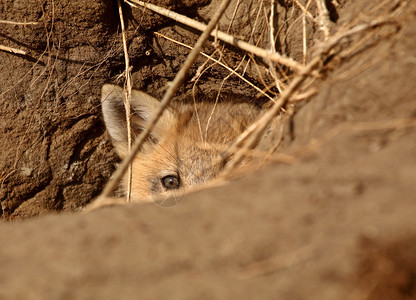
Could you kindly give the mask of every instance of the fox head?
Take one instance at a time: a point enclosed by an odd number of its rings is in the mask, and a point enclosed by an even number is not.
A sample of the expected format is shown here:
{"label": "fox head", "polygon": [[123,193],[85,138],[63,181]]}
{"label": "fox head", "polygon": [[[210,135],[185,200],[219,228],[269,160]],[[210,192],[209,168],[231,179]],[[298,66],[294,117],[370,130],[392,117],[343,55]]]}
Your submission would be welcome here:
{"label": "fox head", "polygon": [[[194,105],[176,103],[175,105],[165,110],[138,154],[132,162],[132,178],[131,193],[133,201],[148,201],[158,195],[168,192],[201,184],[217,176],[224,167],[224,163],[218,164],[219,158],[228,145],[252,123],[260,110],[249,104],[241,104],[223,103],[218,105],[202,103]],[[117,85],[105,84],[102,88],[102,110],[105,124],[117,152],[121,158],[127,157],[128,150],[127,127],[123,89]],[[131,121],[132,143],[148,124],[152,116],[158,109],[160,105],[158,100],[139,90],[133,90],[131,96]]]}

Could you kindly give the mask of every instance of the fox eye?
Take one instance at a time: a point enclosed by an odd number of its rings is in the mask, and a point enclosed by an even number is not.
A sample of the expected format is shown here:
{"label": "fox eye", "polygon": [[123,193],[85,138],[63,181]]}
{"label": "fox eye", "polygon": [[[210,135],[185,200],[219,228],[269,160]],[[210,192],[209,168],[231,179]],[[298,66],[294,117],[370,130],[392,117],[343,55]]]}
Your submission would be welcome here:
{"label": "fox eye", "polygon": [[162,178],[161,181],[164,187],[169,190],[172,189],[178,189],[180,185],[180,181],[178,176],[174,175],[169,175]]}

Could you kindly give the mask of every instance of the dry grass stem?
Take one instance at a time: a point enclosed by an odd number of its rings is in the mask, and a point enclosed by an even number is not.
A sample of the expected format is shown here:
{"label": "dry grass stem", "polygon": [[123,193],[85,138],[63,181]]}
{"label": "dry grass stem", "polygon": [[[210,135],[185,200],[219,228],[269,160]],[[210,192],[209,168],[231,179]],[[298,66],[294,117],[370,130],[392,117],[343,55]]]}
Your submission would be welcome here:
{"label": "dry grass stem", "polygon": [[152,129],[172,99],[180,85],[184,80],[187,73],[197,58],[202,47],[208,39],[225,10],[229,4],[230,0],[223,0],[218,9],[204,31],[199,38],[190,54],[188,56],[182,67],[179,71],[170,85],[161,102],[158,110],[151,118],[148,125],[137,138],[132,148],[130,153],[123,161],[114,174],[112,179],[107,183],[100,197],[110,197],[117,187],[122,177],[130,164],[141,148],[142,144],[149,135]]}
{"label": "dry grass stem", "polygon": [[47,47],[41,54],[39,57],[29,70],[29,71],[24,74],[18,81],[9,88],[6,90],[1,92],[0,95],[1,96],[2,96],[14,89],[17,86],[23,82],[26,78],[35,68],[41,61],[42,59],[46,54],[48,50]]}
{"label": "dry grass stem", "polygon": [[[270,15],[269,23],[270,41],[270,50],[272,53],[276,53],[275,30],[274,31],[275,24],[274,20],[275,16],[275,0],[271,0]],[[268,61],[270,74],[271,74],[275,82],[275,85],[280,94],[282,93],[282,89],[276,72],[275,65],[272,60]]]}
{"label": "dry grass stem", "polygon": [[289,103],[293,103],[297,102],[304,101],[310,98],[318,93],[318,89],[316,88],[311,88],[311,89],[305,92],[300,94],[298,93],[294,94],[294,95],[289,101]]}
{"label": "dry grass stem", "polygon": [[302,43],[303,43],[302,47],[303,55],[303,62],[304,66],[306,64],[307,48],[307,40],[306,35],[307,37],[306,26],[306,15],[305,13],[302,17],[302,34],[303,38]]}
{"label": "dry grass stem", "polygon": [[306,21],[306,17],[308,12],[309,12],[308,10],[311,4],[312,0],[309,0],[306,5],[306,8],[302,6],[305,10],[302,16],[302,35],[303,39],[302,41],[303,45],[302,50],[303,48],[303,64],[306,65],[307,51],[307,38]]}
{"label": "dry grass stem", "polygon": [[[306,7],[301,4],[298,0],[295,0],[294,2],[303,12],[305,16],[309,17],[312,21],[316,22],[314,16],[310,13]],[[308,6],[311,1],[309,1],[307,5]]]}
{"label": "dry grass stem", "polygon": [[2,51],[9,52],[14,54],[25,55],[28,53],[22,50],[6,46],[0,45],[0,50]]}
{"label": "dry grass stem", "polygon": [[274,22],[275,12],[275,0],[271,0],[270,17],[270,38],[270,47],[272,52],[276,52],[275,41],[275,32],[274,28],[275,26]]}
{"label": "dry grass stem", "polygon": [[[282,55],[276,52],[274,54],[272,51],[257,47],[246,42],[238,39],[235,37],[218,30],[211,33],[212,36],[217,38],[229,44],[239,48],[243,50],[268,60],[278,63],[282,64],[296,71],[300,71],[302,69],[302,65],[291,58]],[[159,14],[163,15],[183,24],[198,30],[204,31],[207,25],[196,21],[172,11],[152,4],[137,0],[128,0],[127,3],[134,7],[138,7],[134,4],[136,4],[149,9]]]}
{"label": "dry grass stem", "polygon": [[[131,96],[132,88],[131,79],[131,75],[129,63],[129,58],[126,38],[126,34],[122,9],[122,6],[120,0],[117,0],[118,4],[119,14],[122,32],[123,48],[125,60],[125,68],[126,84],[124,90],[124,103],[126,114],[127,129],[128,143],[128,153],[130,153],[132,144],[131,131]],[[131,195],[132,171],[132,165],[130,162],[128,169],[128,180],[126,201],[130,203]]]}
{"label": "dry grass stem", "polygon": [[231,18],[230,22],[227,29],[227,33],[229,33],[232,27],[232,25],[235,19],[235,17],[237,13],[238,9],[240,5],[240,1],[242,0],[237,0],[237,2],[234,7],[233,14]]}

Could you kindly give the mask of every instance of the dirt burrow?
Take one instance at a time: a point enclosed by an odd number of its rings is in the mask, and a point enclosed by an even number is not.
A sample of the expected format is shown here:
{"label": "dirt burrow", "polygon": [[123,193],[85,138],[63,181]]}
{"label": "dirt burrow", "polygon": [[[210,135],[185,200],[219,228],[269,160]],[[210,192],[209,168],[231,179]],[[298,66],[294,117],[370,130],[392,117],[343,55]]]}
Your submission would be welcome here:
{"label": "dirt burrow", "polygon": [[[5,20],[37,23],[25,25],[5,25],[1,27],[0,44],[24,50],[27,55],[15,55],[0,51],[1,69],[0,91],[1,115],[0,127],[2,160],[0,164],[1,176],[0,200],[1,204],[0,216],[7,219],[23,218],[55,211],[77,210],[89,202],[98,194],[114,170],[118,160],[106,135],[101,119],[99,97],[102,84],[109,81],[114,82],[124,70],[124,58],[122,48],[117,4],[112,1],[66,1],[57,3],[52,1],[3,1],[1,9],[1,19]],[[166,54],[173,44],[158,45],[152,33],[159,28],[172,28],[172,22],[155,14],[124,6],[128,28],[130,60],[133,66],[134,85],[138,88],[153,90],[156,97],[164,92],[160,89],[174,76],[189,51],[175,46],[176,55]],[[158,4],[196,17],[198,6],[205,6],[208,1],[187,1],[176,3],[160,0]],[[197,34],[187,32],[183,37],[192,40]]]}
{"label": "dirt burrow", "polygon": [[[0,216],[6,219],[24,218],[56,211],[74,211],[84,206],[97,195],[114,170],[118,161],[103,127],[100,111],[100,88],[105,81],[123,84],[124,56],[122,49],[118,10],[115,1],[66,1],[57,3],[46,1],[4,1],[0,19],[38,23],[26,25],[6,25],[1,27],[0,44],[25,50],[28,54],[22,56],[1,52],[1,122],[2,142],[0,151],[4,155],[1,164]],[[164,94],[167,83],[172,80],[190,50],[153,33],[157,32],[189,45],[194,45],[199,33],[177,25],[166,18],[125,5],[124,12],[126,19],[129,55],[132,67],[133,85],[159,98]],[[243,101],[265,102],[258,92],[233,75],[222,83],[228,72],[222,67],[215,65],[210,67],[194,82],[188,80],[177,94],[177,101],[193,101],[193,95],[200,101],[209,101],[216,98],[218,93],[226,100],[236,95]],[[259,4],[255,1],[242,1],[239,6],[232,25],[230,33],[264,47],[270,47],[267,39],[261,38],[267,23],[264,7],[258,16]],[[299,60],[302,56],[301,28],[292,25],[300,14],[292,4],[277,4],[278,21],[282,23],[277,47],[285,54]],[[159,0],[158,4],[203,21],[207,21],[219,5],[219,1],[186,1],[180,3]],[[246,71],[246,78],[258,86],[271,83],[270,77],[263,67],[255,67],[251,63]],[[232,67],[237,66],[243,56],[238,49],[225,49],[220,49],[226,63]],[[219,26],[226,31],[234,14],[235,3],[230,6]],[[201,56],[191,71],[189,79],[195,76],[199,67],[207,60]],[[308,24],[307,29],[310,33],[308,43],[312,44],[314,26]],[[204,51],[211,54],[215,49],[209,42]]]}
{"label": "dirt burrow", "polygon": [[[315,82],[319,93],[309,101],[297,104],[293,119],[288,125],[280,151],[297,158],[293,164],[273,163],[229,185],[184,196],[181,204],[172,209],[163,209],[154,205],[133,205],[103,209],[90,214],[61,214],[1,225],[0,238],[5,246],[0,248],[0,298],[109,299],[137,299],[137,294],[150,299],[241,298],[276,299],[414,299],[416,295],[415,218],[416,134],[414,122],[416,116],[415,91],[416,7],[411,1],[385,2],[338,1],[340,5],[332,15],[334,30],[362,15],[375,17],[392,12],[396,13],[395,22],[346,41],[326,63],[326,72]],[[1,19],[40,20],[40,25],[19,27],[1,26],[0,44],[24,48],[30,56],[18,57],[1,52],[1,150],[4,158],[1,162],[3,219],[13,219],[64,210],[72,211],[85,204],[97,193],[111,173],[117,160],[100,121],[99,110],[99,89],[103,82],[116,79],[123,69],[123,58],[117,26],[118,17],[112,2],[56,3],[52,13],[51,2],[3,1]],[[131,24],[141,24],[146,29],[129,35],[135,37],[128,43],[133,56],[135,85],[156,96],[163,94],[163,85],[171,79],[185,58],[186,50],[153,37],[153,28],[191,44],[196,35],[151,14],[143,16],[131,9]],[[288,54],[301,61],[299,33],[302,28],[288,25],[280,47]],[[200,80],[200,94],[215,95],[218,87],[212,84],[224,76],[222,68],[213,68]],[[213,0],[210,5],[198,8],[190,2],[174,8],[197,18],[203,18],[219,3]],[[255,97],[257,93],[231,78],[224,91]],[[296,18],[286,1],[279,1],[280,17]],[[188,98],[192,84],[188,81],[178,98]],[[242,12],[253,11],[253,2],[243,1]],[[321,35],[310,26],[310,45]],[[250,79],[257,83],[254,70],[249,70]],[[66,32],[71,23],[77,28]],[[240,28],[249,32],[249,25]],[[167,0],[163,5],[174,6]],[[406,3],[405,9],[397,10]]]}

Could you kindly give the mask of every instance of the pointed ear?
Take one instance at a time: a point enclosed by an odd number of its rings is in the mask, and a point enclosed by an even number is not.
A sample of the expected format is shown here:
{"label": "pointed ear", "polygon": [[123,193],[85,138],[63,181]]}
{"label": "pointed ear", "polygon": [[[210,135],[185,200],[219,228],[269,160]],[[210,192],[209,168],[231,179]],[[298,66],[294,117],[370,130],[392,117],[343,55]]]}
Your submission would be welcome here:
{"label": "pointed ear", "polygon": [[[128,147],[126,114],[124,104],[124,90],[120,86],[109,84],[105,84],[102,88],[102,93],[101,98],[103,115],[106,127],[113,141],[114,146],[121,157],[126,156]],[[159,109],[160,105],[158,100],[145,93],[138,90],[132,90],[131,101],[131,118],[132,140],[133,144],[135,139],[148,124],[154,113]],[[165,133],[175,125],[174,113],[169,110],[165,110],[158,122],[155,126],[152,131],[150,140],[157,141],[163,137]]]}

